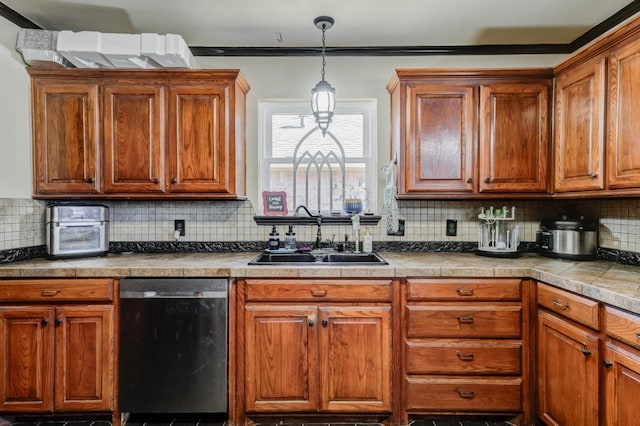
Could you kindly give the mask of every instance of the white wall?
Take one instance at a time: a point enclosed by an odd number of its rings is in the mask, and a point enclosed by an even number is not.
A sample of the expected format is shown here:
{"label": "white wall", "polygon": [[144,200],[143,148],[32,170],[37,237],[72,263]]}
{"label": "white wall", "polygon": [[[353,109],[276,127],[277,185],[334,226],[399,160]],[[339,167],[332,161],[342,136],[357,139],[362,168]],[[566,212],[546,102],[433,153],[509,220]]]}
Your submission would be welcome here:
{"label": "white wall", "polygon": [[0,18],[0,198],[25,198],[31,196],[31,135],[29,78],[20,54],[15,50],[18,27],[3,18]]}
{"label": "white wall", "polygon": [[[378,156],[380,166],[389,160],[389,96],[386,90],[386,85],[393,74],[395,68],[512,68],[553,66],[561,62],[566,55],[524,55],[520,56],[436,56],[414,57],[327,57],[326,78],[336,89],[338,99],[343,98],[376,98],[378,103]],[[31,136],[29,80],[21,56],[15,49],[18,27],[0,17],[0,198],[28,198],[31,194]],[[241,68],[251,87],[247,100],[247,134],[248,194],[255,207],[257,200],[257,159],[258,127],[257,101],[261,99],[308,99],[312,88],[320,78],[321,61],[319,57],[277,57],[271,58],[199,57],[198,62],[202,68]],[[379,175],[379,187],[385,179]],[[377,198],[381,200],[381,189]]]}

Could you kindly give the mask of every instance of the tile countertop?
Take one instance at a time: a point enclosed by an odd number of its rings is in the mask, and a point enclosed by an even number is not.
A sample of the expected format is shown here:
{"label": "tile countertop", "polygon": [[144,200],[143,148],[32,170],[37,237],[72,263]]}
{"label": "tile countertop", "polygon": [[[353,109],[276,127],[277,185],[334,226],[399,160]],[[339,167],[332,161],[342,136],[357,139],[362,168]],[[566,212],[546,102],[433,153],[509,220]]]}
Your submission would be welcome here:
{"label": "tile countertop", "polygon": [[0,278],[15,278],[114,277],[201,277],[205,276],[271,278],[357,278],[452,277],[528,277],[640,314],[640,268],[604,261],[579,262],[546,258],[535,254],[526,254],[516,259],[503,259],[483,257],[468,253],[417,253],[383,252],[382,256],[388,261],[388,265],[364,266],[360,265],[338,266],[317,265],[285,266],[255,266],[246,264],[259,253],[183,253],[161,254],[111,254],[105,257],[61,260],[38,260],[16,262],[0,265]]}

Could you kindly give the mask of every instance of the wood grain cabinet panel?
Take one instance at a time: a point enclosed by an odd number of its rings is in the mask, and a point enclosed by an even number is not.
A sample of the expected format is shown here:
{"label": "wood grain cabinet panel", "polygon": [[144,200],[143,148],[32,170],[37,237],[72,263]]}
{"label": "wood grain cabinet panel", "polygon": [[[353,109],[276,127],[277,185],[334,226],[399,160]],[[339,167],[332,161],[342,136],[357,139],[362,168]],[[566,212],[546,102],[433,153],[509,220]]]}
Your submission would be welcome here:
{"label": "wood grain cabinet panel", "polygon": [[608,128],[607,151],[607,184],[610,189],[627,188],[640,188],[640,149],[638,149],[638,140],[640,136],[640,107],[637,100],[640,93],[640,42],[634,41],[610,53],[609,58],[608,91]]}
{"label": "wood grain cabinet panel", "polygon": [[493,191],[506,192],[549,192],[549,182],[550,106],[550,81],[548,84],[518,83],[481,85],[480,93],[479,192]]}
{"label": "wood grain cabinet panel", "polygon": [[538,311],[538,415],[547,425],[580,426],[598,425],[599,405],[599,338],[597,334],[568,320],[544,311]]}
{"label": "wood grain cabinet panel", "polygon": [[554,191],[559,192],[597,190],[604,190],[604,125],[605,103],[605,58],[597,58],[559,75],[556,80],[555,113],[555,162]]}
{"label": "wood grain cabinet panel", "polygon": [[640,412],[637,408],[637,401],[640,401],[640,351],[634,350],[628,347],[610,342],[605,347],[605,386],[606,426],[630,426],[640,424]]}
{"label": "wood grain cabinet panel", "polygon": [[100,192],[99,152],[99,130],[98,87],[97,83],[78,81],[74,82],[44,79],[32,80],[33,164],[33,194],[51,195],[66,194],[90,194]]}
{"label": "wood grain cabinet panel", "polygon": [[164,87],[157,85],[121,84],[105,84],[103,97],[104,107],[104,193],[164,193],[165,183],[164,175],[165,163],[164,146],[165,146],[163,126],[164,122]]}

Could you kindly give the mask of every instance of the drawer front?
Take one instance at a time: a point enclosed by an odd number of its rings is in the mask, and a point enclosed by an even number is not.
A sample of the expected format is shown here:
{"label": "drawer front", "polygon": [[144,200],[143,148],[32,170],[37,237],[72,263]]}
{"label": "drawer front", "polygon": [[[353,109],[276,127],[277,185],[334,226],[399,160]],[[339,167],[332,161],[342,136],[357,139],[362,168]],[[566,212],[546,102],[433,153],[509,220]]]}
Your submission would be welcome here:
{"label": "drawer front", "polygon": [[522,344],[518,342],[483,340],[456,341],[439,339],[439,340],[420,342],[407,342],[406,346],[407,360],[407,374],[458,374],[471,375],[475,374],[492,375],[519,375],[521,371],[521,358]]}
{"label": "drawer front", "polygon": [[330,302],[341,301],[388,302],[392,301],[392,289],[391,280],[283,280],[259,279],[261,280],[246,280],[246,301],[326,301]]}
{"label": "drawer front", "polygon": [[521,300],[521,280],[516,279],[410,279],[407,282],[407,299],[411,301],[430,300],[443,300],[454,301],[458,300],[471,301],[476,301],[481,300],[488,301],[492,300],[499,301],[514,301]]}
{"label": "drawer front", "polygon": [[498,378],[494,379],[478,378],[453,379],[449,378],[407,378],[407,410],[453,411],[509,412],[521,410],[522,380],[514,378],[510,379]]}
{"label": "drawer front", "polygon": [[539,282],[537,287],[538,293],[538,304],[560,315],[596,330],[600,329],[598,314],[598,302],[583,297]]}
{"label": "drawer front", "polygon": [[605,328],[606,334],[610,336],[634,347],[640,349],[640,316],[629,313],[610,307],[606,307],[605,314]]}
{"label": "drawer front", "polygon": [[521,305],[489,305],[471,306],[431,305],[413,306],[407,306],[407,337],[411,338],[422,337],[453,337],[476,338],[519,338],[521,334]]}
{"label": "drawer front", "polygon": [[4,280],[0,281],[0,301],[7,302],[38,301],[38,302],[79,301],[113,301],[113,280],[109,279],[36,279],[34,280]]}

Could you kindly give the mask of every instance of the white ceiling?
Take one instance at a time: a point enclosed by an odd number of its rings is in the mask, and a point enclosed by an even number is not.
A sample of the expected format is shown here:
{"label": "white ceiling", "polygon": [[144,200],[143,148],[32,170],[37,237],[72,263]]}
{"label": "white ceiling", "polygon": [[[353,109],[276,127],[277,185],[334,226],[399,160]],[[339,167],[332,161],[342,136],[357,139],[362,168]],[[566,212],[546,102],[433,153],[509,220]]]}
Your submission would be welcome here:
{"label": "white ceiling", "polygon": [[4,4],[44,28],[54,30],[90,30],[103,32],[181,34],[189,46],[283,47],[320,46],[321,32],[313,24],[314,17],[328,15],[335,19],[335,26],[326,33],[327,47],[382,46],[449,46],[491,44],[562,44],[570,42],[632,2],[626,0],[345,0],[0,0]]}

